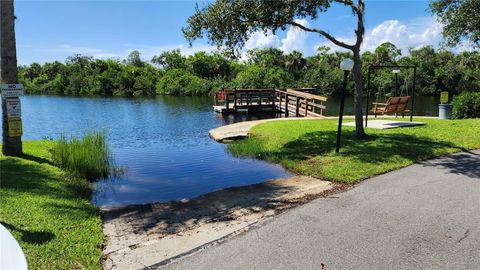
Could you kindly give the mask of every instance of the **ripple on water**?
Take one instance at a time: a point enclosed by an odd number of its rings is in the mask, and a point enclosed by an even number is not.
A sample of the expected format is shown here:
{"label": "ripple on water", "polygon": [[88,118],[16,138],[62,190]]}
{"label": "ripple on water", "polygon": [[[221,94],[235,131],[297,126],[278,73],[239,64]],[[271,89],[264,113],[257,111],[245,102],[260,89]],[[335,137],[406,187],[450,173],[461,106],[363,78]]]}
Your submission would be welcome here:
{"label": "ripple on water", "polygon": [[224,145],[215,142],[208,137],[208,131],[223,124],[250,119],[264,118],[269,116],[254,116],[242,115],[238,117],[229,116],[223,117],[212,112],[211,98],[173,97],[164,96],[148,99],[106,98],[84,98],[41,96],[26,96],[21,98],[24,120],[25,140],[40,139],[45,137],[56,138],[61,134],[81,135],[89,129],[103,129],[107,131],[116,164],[127,169],[122,178],[111,178],[98,181],[92,200],[100,207],[150,203],[196,197],[205,193],[228,187],[252,184],[291,175],[279,166],[256,160],[232,157],[226,150]]}

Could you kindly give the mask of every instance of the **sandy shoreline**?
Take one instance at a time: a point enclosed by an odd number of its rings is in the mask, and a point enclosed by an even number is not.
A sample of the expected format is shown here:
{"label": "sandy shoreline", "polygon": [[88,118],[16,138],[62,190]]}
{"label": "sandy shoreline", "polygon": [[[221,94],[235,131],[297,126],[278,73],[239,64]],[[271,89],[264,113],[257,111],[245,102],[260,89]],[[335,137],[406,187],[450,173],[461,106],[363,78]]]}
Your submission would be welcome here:
{"label": "sandy shoreline", "polygon": [[322,196],[327,196],[332,193],[346,189],[348,186],[342,185],[305,176],[294,176],[289,178],[273,180],[258,184],[221,190],[203,195],[188,201],[139,205],[107,210],[102,210],[104,232],[107,238],[104,250],[104,269],[135,269],[161,265],[181,256],[215,243],[219,240],[245,231],[253,225],[263,221],[284,210]]}

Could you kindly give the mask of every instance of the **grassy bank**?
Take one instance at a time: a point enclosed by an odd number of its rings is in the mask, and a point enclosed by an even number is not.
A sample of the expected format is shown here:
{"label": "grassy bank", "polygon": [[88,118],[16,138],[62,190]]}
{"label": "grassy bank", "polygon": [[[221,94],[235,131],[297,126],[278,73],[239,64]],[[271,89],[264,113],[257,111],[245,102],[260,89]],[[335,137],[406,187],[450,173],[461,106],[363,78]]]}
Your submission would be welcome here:
{"label": "grassy bank", "polygon": [[83,179],[73,179],[51,163],[49,149],[53,147],[54,143],[50,141],[28,141],[23,144],[25,155],[21,158],[7,157],[0,155],[0,222],[11,231],[14,236],[19,242],[26,256],[30,269],[100,269],[101,249],[103,241],[100,213],[90,202],[90,189],[87,181]]}
{"label": "grassy bank", "polygon": [[415,162],[454,152],[480,148],[480,119],[454,120],[418,119],[414,120],[424,122],[428,125],[418,127],[383,130],[367,129],[367,138],[359,140],[355,138],[354,127],[343,126],[341,154],[335,154],[335,145],[337,126],[337,120],[276,121],[259,125],[251,129],[251,135],[248,139],[229,145],[229,150],[235,154],[263,159],[282,165],[293,172],[325,179],[348,183],[354,183],[369,177],[413,164]]}

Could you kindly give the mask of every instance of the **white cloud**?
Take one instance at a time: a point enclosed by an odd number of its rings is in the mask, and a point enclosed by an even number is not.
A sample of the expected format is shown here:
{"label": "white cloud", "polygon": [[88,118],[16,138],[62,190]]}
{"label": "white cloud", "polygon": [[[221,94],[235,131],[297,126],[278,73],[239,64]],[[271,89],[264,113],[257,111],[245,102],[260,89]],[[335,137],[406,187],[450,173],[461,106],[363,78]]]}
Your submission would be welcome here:
{"label": "white cloud", "polygon": [[429,45],[437,46],[441,40],[441,35],[442,27],[433,16],[428,18],[420,18],[407,22],[401,22],[397,20],[391,20],[385,21],[374,28],[366,32],[364,43],[362,45],[362,49],[372,51],[381,44],[385,42],[390,42],[394,44],[405,53],[407,53],[409,48],[417,48]]}
{"label": "white cloud", "polygon": [[[307,53],[307,46],[306,41],[308,33],[305,31],[295,26],[291,26],[286,34],[286,37],[281,40],[282,45],[280,49],[286,52],[290,52],[294,50],[301,51],[299,52]],[[304,26],[307,27],[309,26],[307,19],[296,19],[295,22]]]}
{"label": "white cloud", "polygon": [[136,50],[140,52],[142,59],[149,61],[154,57],[166,51],[170,51],[175,49],[179,49],[183,55],[192,55],[200,51],[211,52],[217,49],[215,48],[217,47],[206,44],[198,44],[191,47],[185,44],[175,44],[177,45],[171,44],[173,45],[162,45],[156,46],[148,45],[144,45],[128,46],[129,48],[124,51],[123,55],[126,56],[132,51]]}
{"label": "white cloud", "polygon": [[267,34],[262,31],[256,31],[251,34],[249,38],[246,42],[244,47],[246,50],[250,50],[256,48],[274,48],[279,46],[279,40],[278,36],[277,36],[270,31],[267,31]]}
{"label": "white cloud", "polygon": [[[244,47],[244,51],[242,55],[242,59],[245,59],[246,51],[257,48],[278,48],[286,52],[290,52],[294,50],[300,51],[306,54],[308,49],[306,41],[308,33],[295,26],[290,26],[290,27],[286,34],[285,38],[281,39],[275,34],[270,31],[265,32],[261,31],[257,31],[252,33],[249,38],[246,42]],[[308,27],[309,25],[307,20],[303,19],[297,19],[294,21]]]}
{"label": "white cloud", "polygon": [[88,47],[75,46],[67,44],[63,44],[53,48],[38,49],[39,52],[52,53],[56,55],[61,54],[66,56],[70,56],[74,54],[79,54],[87,56],[91,56],[98,59],[116,58],[125,59],[131,51],[138,50],[141,54],[142,59],[149,61],[155,56],[161,54],[162,52],[176,49],[180,49],[181,53],[185,55],[192,55],[199,51],[209,52],[214,51],[216,47],[204,44],[195,45],[191,47],[185,44],[155,46],[147,45],[134,45],[124,46],[129,48],[127,49],[120,49],[120,51],[116,52],[109,51],[105,49]]}
{"label": "white cloud", "polygon": [[102,58],[100,59],[111,58],[119,57],[122,55],[116,53],[110,52],[104,49],[87,47],[75,46],[67,44],[61,44],[56,47],[52,48],[40,49],[38,50],[42,52],[54,53],[65,54],[69,56],[75,54],[80,54],[88,56],[91,56],[95,58]]}
{"label": "white cloud", "polygon": [[[362,51],[372,51],[381,44],[385,42],[391,42],[401,49],[403,54],[408,54],[408,48],[417,48],[432,44],[434,47],[438,47],[441,40],[442,25],[438,23],[435,17],[421,17],[409,21],[389,20],[385,21],[374,27],[366,30],[364,41],[362,45]],[[320,46],[328,46],[334,51],[344,51],[344,49],[327,42],[323,42],[316,45],[315,49]],[[347,37],[339,37],[338,39],[352,45],[355,41],[354,35]]]}

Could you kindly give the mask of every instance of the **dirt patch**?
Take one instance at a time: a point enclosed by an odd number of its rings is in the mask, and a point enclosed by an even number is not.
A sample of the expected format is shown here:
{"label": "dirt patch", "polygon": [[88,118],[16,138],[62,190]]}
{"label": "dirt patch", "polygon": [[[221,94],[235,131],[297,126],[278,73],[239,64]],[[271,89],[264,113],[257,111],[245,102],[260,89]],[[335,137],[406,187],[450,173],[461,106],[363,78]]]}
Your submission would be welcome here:
{"label": "dirt patch", "polygon": [[298,204],[345,189],[346,186],[304,176],[295,176],[284,179],[279,179],[249,186],[225,189],[185,201],[131,206],[123,208],[103,211],[104,227],[104,232],[107,237],[107,243],[104,250],[105,258],[104,265],[106,269],[137,269],[161,264],[221,239],[246,230],[254,224]]}

